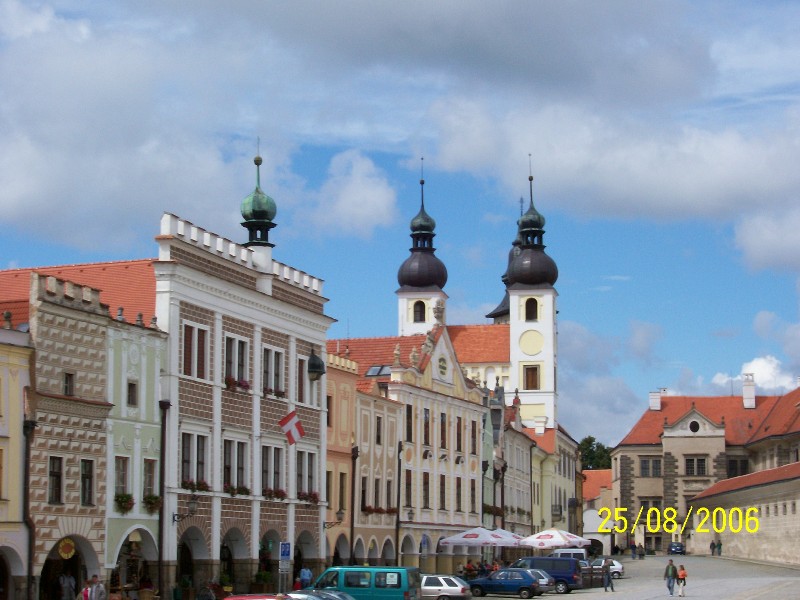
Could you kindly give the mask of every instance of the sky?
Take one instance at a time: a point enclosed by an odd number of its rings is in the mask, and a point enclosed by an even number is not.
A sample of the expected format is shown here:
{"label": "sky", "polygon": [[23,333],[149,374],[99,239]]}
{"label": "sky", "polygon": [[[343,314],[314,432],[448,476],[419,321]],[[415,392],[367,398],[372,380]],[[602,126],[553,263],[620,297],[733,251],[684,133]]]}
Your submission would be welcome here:
{"label": "sky", "polygon": [[646,409],[649,391],[694,395],[741,394],[741,373],[754,373],[759,395],[794,389],[800,374],[800,235],[800,2],[625,1],[577,2],[442,0],[435,2],[193,1],[0,0],[0,269],[154,257],[160,216],[167,211],[236,241],[245,242],[239,203],[255,186],[254,154],[262,154],[261,185],[277,204],[274,258],[323,279],[332,338],[397,335],[396,271],[410,252],[409,223],[420,207],[420,175],[424,173],[426,210],[436,221],[436,254],[447,265],[448,323],[481,323],[503,297],[502,276],[532,172],[534,203],[546,219],[546,250],[558,265],[559,422],[578,440],[587,435],[614,446]]}

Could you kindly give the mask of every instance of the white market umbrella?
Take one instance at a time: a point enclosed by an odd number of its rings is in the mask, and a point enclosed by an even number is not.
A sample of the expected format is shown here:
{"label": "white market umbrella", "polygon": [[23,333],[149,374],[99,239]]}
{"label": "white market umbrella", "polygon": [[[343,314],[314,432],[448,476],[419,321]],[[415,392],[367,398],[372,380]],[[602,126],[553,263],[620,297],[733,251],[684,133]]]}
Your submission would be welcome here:
{"label": "white market umbrella", "polygon": [[592,545],[590,540],[564,530],[556,529],[547,529],[522,539],[519,544],[525,546],[530,546],[540,549],[546,549],[570,547],[582,547]]}
{"label": "white market umbrella", "polygon": [[454,546],[458,545],[467,546],[489,547],[500,546],[514,546],[519,544],[519,540],[515,539],[511,532],[489,530],[482,527],[477,527],[439,540],[439,544],[443,546]]}

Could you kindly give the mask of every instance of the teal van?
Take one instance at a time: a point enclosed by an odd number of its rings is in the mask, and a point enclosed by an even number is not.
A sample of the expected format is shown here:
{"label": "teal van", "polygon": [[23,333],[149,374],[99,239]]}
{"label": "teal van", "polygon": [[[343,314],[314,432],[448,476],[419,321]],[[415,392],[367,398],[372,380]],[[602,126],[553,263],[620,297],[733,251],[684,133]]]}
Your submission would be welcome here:
{"label": "teal van", "polygon": [[351,595],[357,600],[421,600],[421,577],[418,568],[407,567],[365,566],[338,566],[329,568],[323,572],[312,586],[315,589],[335,589]]}

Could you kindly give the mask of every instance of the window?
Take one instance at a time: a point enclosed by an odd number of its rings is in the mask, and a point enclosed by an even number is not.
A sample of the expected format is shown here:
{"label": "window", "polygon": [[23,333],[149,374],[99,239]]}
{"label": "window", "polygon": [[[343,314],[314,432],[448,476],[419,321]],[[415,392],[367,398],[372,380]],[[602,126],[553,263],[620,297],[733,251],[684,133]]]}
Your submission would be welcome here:
{"label": "window", "polygon": [[533,298],[528,298],[525,303],[525,321],[538,321],[538,304],[537,300]]}
{"label": "window", "polygon": [[640,477],[661,477],[661,458],[640,458]]}
{"label": "window", "polygon": [[477,421],[471,421],[470,436],[470,454],[475,455],[477,454]]}
{"label": "window", "polygon": [[406,469],[405,472],[405,506],[408,507],[412,506],[412,474],[411,470]]}
{"label": "window", "polygon": [[690,476],[706,476],[706,458],[685,458],[685,475]]}
{"label": "window", "polygon": [[326,471],[325,478],[325,497],[329,503],[329,507],[333,506],[332,498],[333,499],[332,491],[333,479],[331,471]]}
{"label": "window", "polygon": [[368,481],[366,476],[362,476],[361,481],[360,497],[361,499],[360,507],[362,511],[366,509],[367,505],[367,487]]}
{"label": "window", "polygon": [[130,407],[138,407],[138,387],[136,382],[129,381],[127,385],[127,405]]}
{"label": "window", "polygon": [[225,371],[224,373],[226,380],[230,378],[236,381],[248,381],[247,359],[248,357],[248,345],[246,340],[241,339],[230,336],[226,336],[225,341]]}
{"label": "window", "polygon": [[382,419],[381,415],[376,417],[376,422],[375,441],[376,445],[382,445]]}
{"label": "window", "polygon": [[447,449],[447,417],[446,413],[440,413],[440,449]]}
{"label": "window", "polygon": [[196,325],[184,323],[183,330],[183,341],[182,374],[188,376],[200,379],[207,379],[208,331]]}
{"label": "window", "polygon": [[261,480],[262,486],[262,490],[270,489],[275,490],[283,489],[282,474],[283,449],[279,447],[269,446],[262,446],[262,476]]}
{"label": "window", "polygon": [[462,477],[456,477],[456,485],[455,489],[456,495],[456,511],[462,512]]}
{"label": "window", "polygon": [[235,487],[246,486],[247,446],[246,442],[230,440],[224,440],[223,445],[223,485],[227,485]]}
{"label": "window", "polygon": [[463,422],[462,417],[456,417],[456,452],[462,452],[462,436]]}
{"label": "window", "polygon": [[439,489],[439,510],[446,510],[446,477],[443,473],[441,476],[440,474]]}
{"label": "window", "polygon": [[307,361],[303,359],[297,359],[297,401],[301,403],[306,403],[309,401],[306,397],[306,388],[305,384],[307,376]]}
{"label": "window", "polygon": [[63,461],[62,457],[50,457],[49,461],[48,502],[51,504],[62,504],[63,467]]}
{"label": "window", "polygon": [[156,484],[157,480],[156,474],[157,468],[157,461],[152,459],[145,459],[143,465],[143,496],[152,495],[158,495],[158,492]]}
{"label": "window", "polygon": [[326,426],[329,428],[333,426],[333,419],[332,417],[334,409],[333,400],[333,396],[327,394],[326,399],[327,412],[326,415]]}
{"label": "window", "polygon": [[425,323],[425,314],[426,310],[425,303],[419,300],[414,303],[413,308],[413,321],[416,323]]}
{"label": "window", "polygon": [[93,489],[94,481],[94,465],[93,460],[81,459],[80,463],[81,491],[81,505],[86,506],[94,506],[94,500]]}
{"label": "window", "polygon": [[338,509],[344,510],[346,503],[347,477],[347,473],[340,473],[339,476],[338,501]]}
{"label": "window", "polygon": [[75,377],[74,373],[64,373],[63,390],[63,395],[68,396],[74,396],[75,392]]}
{"label": "window", "polygon": [[183,433],[181,437],[181,482],[186,481],[207,482],[207,477],[206,465],[207,457],[207,436],[190,433]]}
{"label": "window", "polygon": [[129,461],[128,457],[117,456],[115,459],[115,494],[123,494],[128,493]]}
{"label": "window", "polygon": [[727,477],[734,477],[744,475],[749,472],[748,458],[733,458],[727,460]]}
{"label": "window", "polygon": [[375,484],[373,488],[373,506],[378,507],[381,505],[380,498],[380,493],[381,483],[380,479],[376,479]]}
{"label": "window", "polygon": [[413,409],[411,404],[407,404],[405,414],[405,424],[406,426],[405,441],[409,442],[413,442]]}
{"label": "window", "polygon": [[423,472],[422,492],[423,494],[423,508],[430,508],[430,474],[427,472]]}
{"label": "window", "polygon": [[475,513],[477,509],[477,503],[476,482],[474,479],[470,479],[470,512]]}
{"label": "window", "polygon": [[392,495],[392,481],[388,480],[386,483],[386,501],[385,505],[388,509],[388,507],[392,506],[394,499]]}
{"label": "window", "polygon": [[283,391],[283,352],[276,349],[264,347],[262,354],[262,383],[265,393],[272,394],[279,391]]}
{"label": "window", "polygon": [[297,482],[297,488],[298,492],[311,492],[316,491],[316,454],[306,451],[298,451],[296,458]]}
{"label": "window", "polygon": [[540,390],[540,371],[538,365],[530,365],[524,367],[524,390]]}
{"label": "window", "polygon": [[423,412],[423,421],[424,419],[423,428],[423,445],[430,445],[430,409],[424,407]]}

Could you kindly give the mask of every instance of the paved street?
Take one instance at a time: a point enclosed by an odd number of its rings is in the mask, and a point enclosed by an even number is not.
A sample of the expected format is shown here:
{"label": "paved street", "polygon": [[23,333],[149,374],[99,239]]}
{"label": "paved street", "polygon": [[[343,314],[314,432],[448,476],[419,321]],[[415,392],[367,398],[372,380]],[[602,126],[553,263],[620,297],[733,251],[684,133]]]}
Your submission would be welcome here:
{"label": "paved street", "polygon": [[[707,556],[649,556],[643,561],[622,558],[627,576],[614,582],[615,588],[614,600],[645,600],[668,597],[668,592],[662,575],[669,558],[673,559],[676,565],[683,564],[688,574],[685,592],[687,598],[708,598],[732,600],[773,599],[787,600],[800,599],[800,570],[775,566]],[[600,587],[572,592],[570,598],[601,595],[606,596],[610,595]],[[677,598],[677,586],[675,592]]]}

